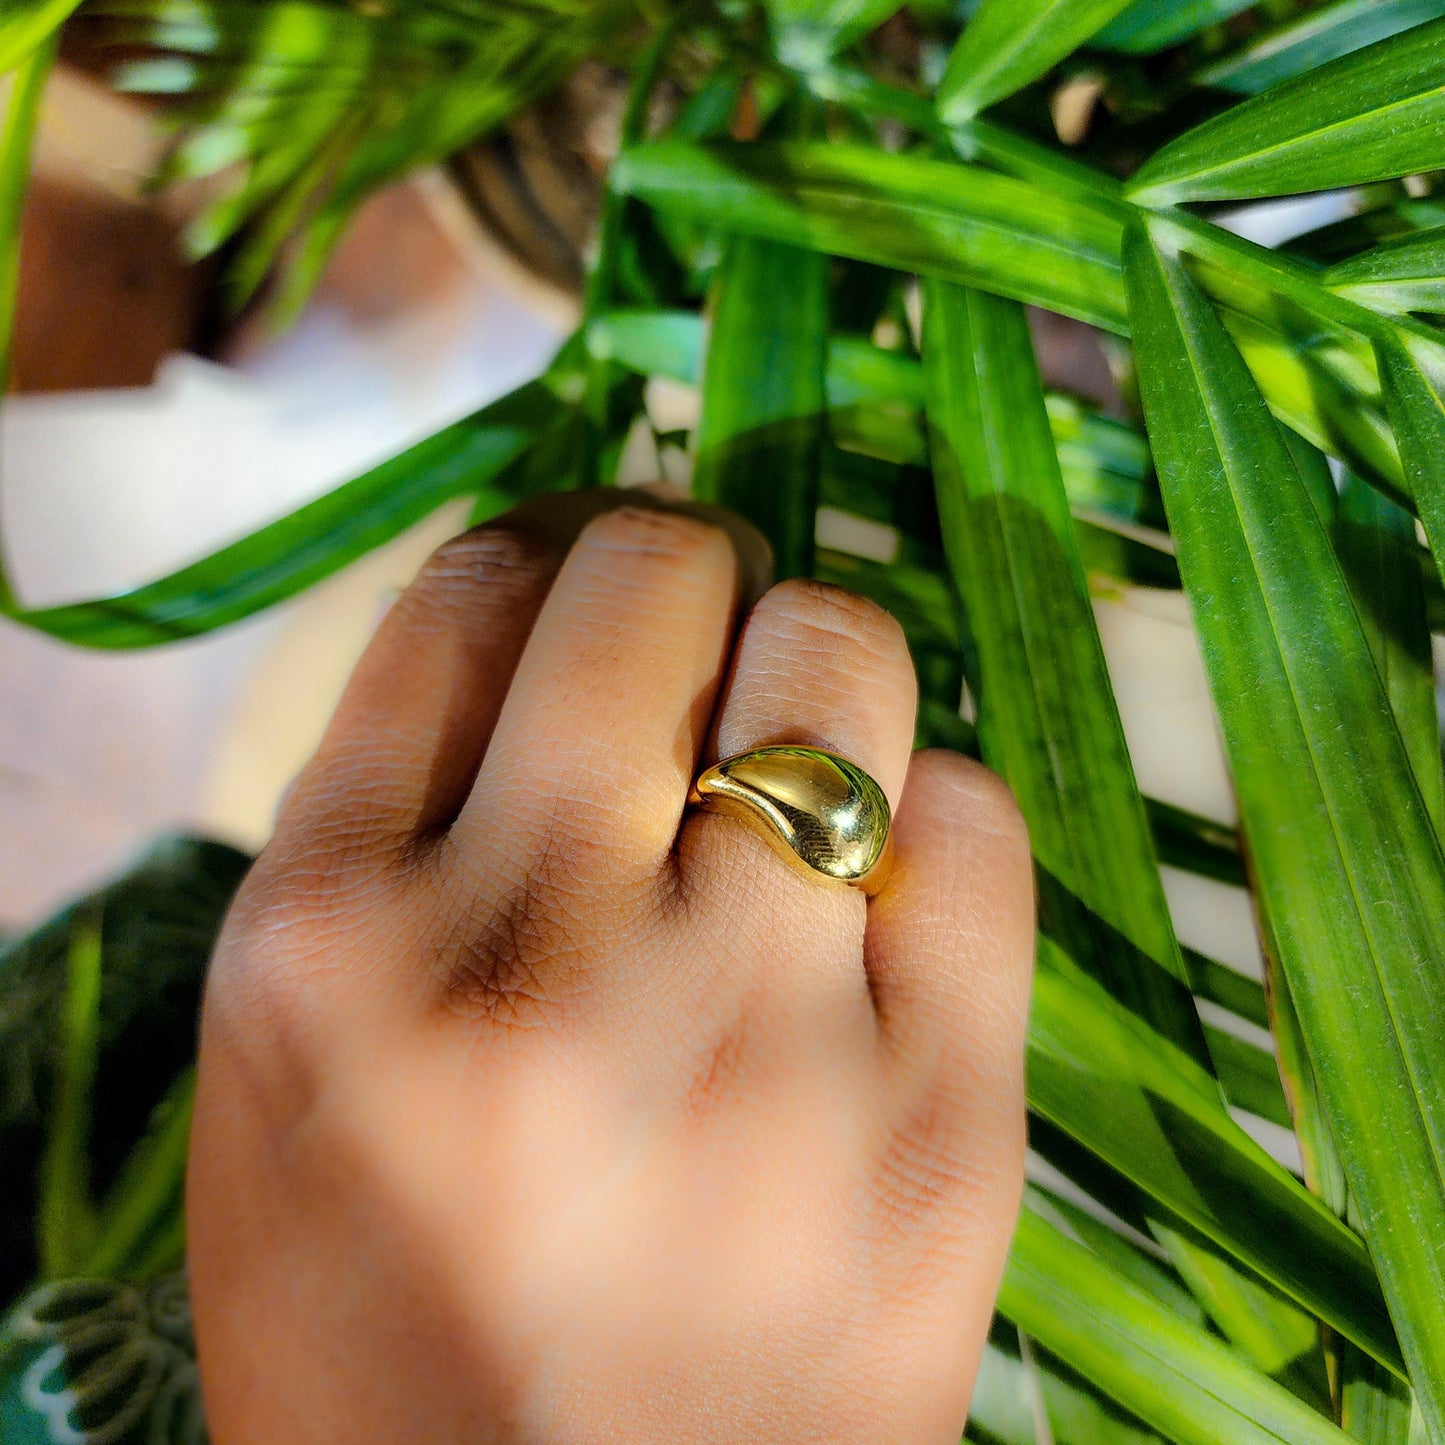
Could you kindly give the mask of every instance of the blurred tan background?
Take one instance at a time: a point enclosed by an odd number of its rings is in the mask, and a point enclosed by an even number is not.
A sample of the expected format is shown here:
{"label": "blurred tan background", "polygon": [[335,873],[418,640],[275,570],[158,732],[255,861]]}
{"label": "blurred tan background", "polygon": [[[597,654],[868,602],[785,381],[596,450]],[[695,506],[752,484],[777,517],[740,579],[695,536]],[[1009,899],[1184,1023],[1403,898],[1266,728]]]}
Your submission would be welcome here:
{"label": "blurred tan background", "polygon": [[[543,366],[570,319],[564,295],[537,283],[459,214],[451,190],[426,176],[375,197],[348,236],[300,324],[280,337],[243,322],[203,360],[209,273],[182,261],[177,228],[201,197],[181,191],[156,200],[143,192],[157,144],[145,110],[64,67],[47,90],[24,224],[13,387],[0,422],[0,514],[8,559],[24,600],[35,605],[122,590],[165,572],[304,502],[526,379]],[[279,788],[300,763],[382,607],[457,518],[442,516],[296,602],[213,636],[150,652],[102,654],[62,645],[5,621],[0,630],[0,928],[20,928],[114,869],[147,837],[163,828],[196,827],[256,848],[263,842]]]}

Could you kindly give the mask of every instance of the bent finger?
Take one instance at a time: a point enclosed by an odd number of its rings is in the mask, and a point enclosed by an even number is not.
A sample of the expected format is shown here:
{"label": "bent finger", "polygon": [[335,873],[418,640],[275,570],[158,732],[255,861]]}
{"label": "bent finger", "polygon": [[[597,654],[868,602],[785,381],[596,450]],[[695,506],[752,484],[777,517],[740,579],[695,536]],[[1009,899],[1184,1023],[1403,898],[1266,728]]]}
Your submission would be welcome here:
{"label": "bent finger", "polygon": [[[898,622],[873,603],[839,588],[794,578],[775,587],[755,606],[743,629],[717,711],[715,751],[721,758],[768,745],[802,744],[834,752],[870,774],[894,807],[901,794],[913,735],[917,689],[907,645]],[[866,907],[862,893],[801,876],[751,827],[724,812],[701,808],[684,823],[677,849],[680,882],[696,914],[745,931],[782,916],[797,930],[793,981],[801,983],[808,972],[801,960],[814,956],[866,1001],[857,955]]]}
{"label": "bent finger", "polygon": [[536,880],[555,873],[571,886],[651,878],[670,849],[714,696],[738,598],[738,553],[723,530],[677,509],[630,503],[589,521],[561,569],[524,652],[483,767],[452,834],[462,862],[494,874]]}
{"label": "bent finger", "polygon": [[1022,1177],[1024,1137],[1024,1050],[1034,943],[1034,900],[1027,830],[1008,789],[993,772],[958,754],[932,749],[914,755],[894,825],[895,870],[869,910],[864,959],[879,1019],[886,1093],[892,1103],[896,1158],[909,1161],[901,1172],[918,1188],[921,1171],[938,1173],[936,1193],[963,1175],[987,1184],[994,1197],[991,1211],[1011,1219]]}
{"label": "bent finger", "polygon": [[277,836],[302,830],[319,831],[345,851],[406,848],[421,836],[444,829],[460,810],[486,747],[526,640],[558,569],[561,554],[529,528],[504,517],[449,540],[434,553],[386,614],[351,678],[317,750],[288,793],[277,827]]}
{"label": "bent finger", "polygon": [[[676,506],[658,487],[628,493],[610,487],[538,496],[439,547],[387,614],[355,670],[315,755],[287,792],[277,832],[320,831],[340,853],[406,846],[447,829],[464,807],[529,635],[564,558],[589,520],[628,504]],[[722,509],[689,504],[683,509],[728,531],[737,552],[744,595],[749,602],[767,585],[770,557],[760,533]]]}

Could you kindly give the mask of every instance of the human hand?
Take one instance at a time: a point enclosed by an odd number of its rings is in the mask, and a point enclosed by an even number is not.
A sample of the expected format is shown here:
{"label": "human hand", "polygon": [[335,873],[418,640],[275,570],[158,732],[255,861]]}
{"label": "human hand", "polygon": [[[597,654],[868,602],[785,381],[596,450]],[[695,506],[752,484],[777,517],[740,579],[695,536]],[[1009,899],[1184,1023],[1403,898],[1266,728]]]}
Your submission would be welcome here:
{"label": "human hand", "polygon": [[[780,584],[738,626],[739,556],[724,532],[679,512],[628,503],[595,517],[570,549],[534,507],[454,540],[438,553],[386,617],[227,920],[207,989],[189,1180],[190,1265],[206,1409],[216,1445],[364,1442],[957,1441],[1018,1204],[1024,1147],[1023,1044],[1032,942],[1032,886],[1024,827],[1003,784],[952,753],[910,753],[917,688],[899,626],[869,602],[808,582]],[[684,807],[699,761],[772,742],[810,742],[853,760],[877,778],[894,808],[895,870],[877,897],[799,875],[737,819]]]}

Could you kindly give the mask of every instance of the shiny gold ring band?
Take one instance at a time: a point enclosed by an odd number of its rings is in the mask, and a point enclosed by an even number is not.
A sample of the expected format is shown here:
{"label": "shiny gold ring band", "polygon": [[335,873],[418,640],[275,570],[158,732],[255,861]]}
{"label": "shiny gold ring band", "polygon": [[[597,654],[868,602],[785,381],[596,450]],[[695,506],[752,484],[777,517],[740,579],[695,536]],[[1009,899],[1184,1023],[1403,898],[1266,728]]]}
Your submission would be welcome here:
{"label": "shiny gold ring band", "polygon": [[844,883],[874,894],[884,885],[891,860],[890,809],[885,795],[869,773],[836,754],[810,746],[768,746],[733,755],[705,769],[696,779],[689,801],[736,817],[767,839],[785,859],[815,879]]}

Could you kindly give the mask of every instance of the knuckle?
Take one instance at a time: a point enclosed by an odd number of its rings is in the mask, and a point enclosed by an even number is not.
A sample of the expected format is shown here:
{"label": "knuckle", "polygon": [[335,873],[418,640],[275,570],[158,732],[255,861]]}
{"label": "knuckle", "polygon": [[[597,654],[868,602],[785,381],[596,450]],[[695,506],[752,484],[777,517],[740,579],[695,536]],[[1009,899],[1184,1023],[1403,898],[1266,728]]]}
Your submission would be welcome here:
{"label": "knuckle", "polygon": [[920,790],[943,815],[995,840],[1002,851],[1016,856],[1020,866],[1028,867],[1029,843],[1026,823],[1010,788],[998,774],[973,759],[946,749],[926,749],[915,754],[910,765],[910,777],[916,774],[925,786]]}
{"label": "knuckle", "polygon": [[443,1008],[467,1020],[505,1033],[529,1031],[551,1020],[561,996],[575,992],[585,972],[576,966],[584,932],[571,904],[572,855],[563,838],[553,832],[518,879],[481,905],[467,909],[449,926],[437,952]]}
{"label": "knuckle", "polygon": [[345,912],[353,907],[355,898],[383,880],[403,881],[425,863],[425,839],[396,824],[391,770],[400,760],[404,744],[385,735],[354,732],[344,739],[328,739],[292,784],[278,813],[275,832],[257,861],[258,890],[267,900],[270,913],[287,913],[295,907],[299,922]]}
{"label": "knuckle", "polygon": [[[369,932],[367,920],[395,903],[391,891],[379,874],[368,883],[296,866],[266,850],[234,900],[217,943],[206,984],[203,1031],[211,1044],[243,1062],[260,1102],[272,1110],[277,1121],[291,1117],[314,1085],[336,1007],[338,973],[353,978],[384,963],[358,940]],[[203,1068],[209,1048],[202,1047]]]}
{"label": "knuckle", "polygon": [[907,644],[900,624],[889,613],[870,600],[839,587],[811,579],[791,579],[774,586],[754,612],[785,635],[804,646],[831,653],[840,640],[883,661],[891,663],[908,660]]}
{"label": "knuckle", "polygon": [[626,504],[601,514],[588,523],[579,536],[578,548],[610,554],[623,553],[629,558],[673,565],[691,563],[701,555],[711,551],[726,550],[729,544],[721,530],[695,517],[673,510]]}
{"label": "knuckle", "polygon": [[400,606],[444,617],[459,610],[472,615],[479,590],[494,596],[499,606],[506,606],[520,594],[531,593],[539,579],[554,572],[557,558],[541,541],[517,529],[488,523],[455,536],[438,547],[423,565],[411,586],[404,593]]}
{"label": "knuckle", "polygon": [[878,1221],[891,1235],[920,1227],[932,1231],[945,1220],[964,1225],[963,1234],[991,1231],[1012,1217],[1021,1194],[1024,1170],[1025,1134],[1023,1109],[974,1111],[969,1108],[968,1095],[958,1082],[964,1075],[941,1060],[936,1068],[923,1074],[895,1107],[879,1153],[872,1186]]}
{"label": "knuckle", "polygon": [[318,818],[308,827],[274,838],[261,853],[236,906],[243,914],[248,932],[276,939],[324,931],[351,913],[357,892],[365,890],[366,880],[376,869],[368,835],[347,825],[334,825]]}
{"label": "knuckle", "polygon": [[967,1132],[960,1124],[961,1105],[956,1095],[937,1079],[928,1079],[884,1136],[870,1178],[870,1223],[880,1237],[896,1242],[923,1235],[936,1235],[943,1219],[961,1209],[971,1208],[970,1183],[977,1166],[969,1147]]}
{"label": "knuckle", "polygon": [[386,919],[392,937],[410,925],[409,879],[375,843],[371,833],[344,820],[320,818],[304,827],[283,828],[262,850],[231,905],[217,949],[217,958],[267,993],[300,995],[314,978],[325,978],[341,966],[351,971],[374,964],[372,943],[360,946],[357,940],[376,940],[378,920]]}

